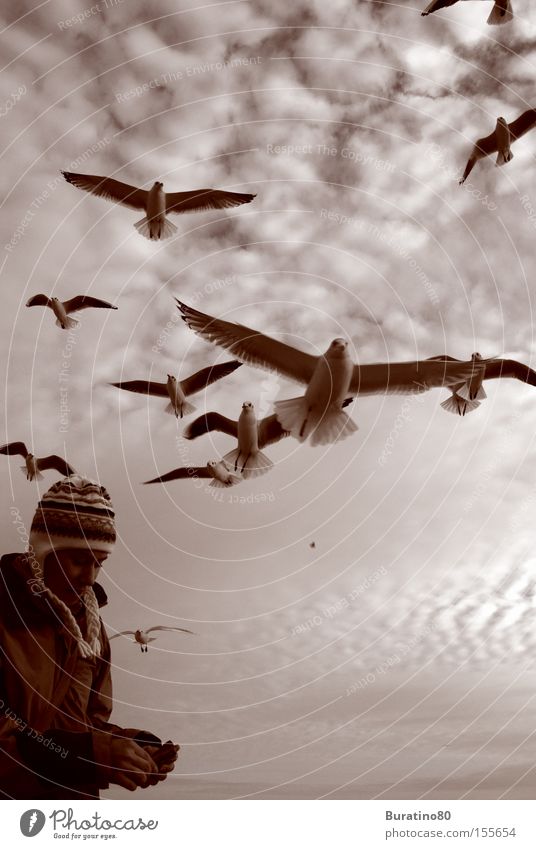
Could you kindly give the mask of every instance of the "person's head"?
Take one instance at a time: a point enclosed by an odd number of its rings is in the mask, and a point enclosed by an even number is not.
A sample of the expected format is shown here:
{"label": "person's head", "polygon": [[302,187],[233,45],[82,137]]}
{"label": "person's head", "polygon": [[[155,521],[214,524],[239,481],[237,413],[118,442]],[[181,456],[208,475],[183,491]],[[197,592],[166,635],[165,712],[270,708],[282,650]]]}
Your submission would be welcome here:
{"label": "person's head", "polygon": [[[31,582],[31,592],[45,593],[54,607],[67,618],[68,628],[77,637],[83,657],[96,653],[99,647],[98,636],[100,628],[97,602],[92,588],[97,578],[101,565],[111,552],[116,539],[115,516],[110,498],[105,488],[95,482],[74,473],[55,484],[43,495],[34,516],[30,533],[28,554],[34,576]],[[88,622],[88,637],[86,641],[68,610],[79,606],[80,600],[85,603]]]}
{"label": "person's head", "polygon": [[54,594],[70,607],[78,603],[86,590],[92,587],[97,579],[101,567],[108,556],[108,552],[87,546],[86,548],[67,548],[49,552],[45,557],[43,563],[43,582]]}

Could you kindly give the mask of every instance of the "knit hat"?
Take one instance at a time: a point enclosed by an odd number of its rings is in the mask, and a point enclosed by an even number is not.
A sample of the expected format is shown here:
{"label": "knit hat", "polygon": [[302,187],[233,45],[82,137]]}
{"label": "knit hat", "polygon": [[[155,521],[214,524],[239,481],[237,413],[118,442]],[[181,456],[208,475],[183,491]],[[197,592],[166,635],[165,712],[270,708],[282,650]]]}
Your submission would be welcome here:
{"label": "knit hat", "polygon": [[67,605],[46,586],[43,580],[43,566],[46,556],[53,551],[75,548],[92,548],[100,551],[111,552],[116,539],[115,516],[110,498],[105,488],[94,482],[77,474],[73,474],[54,484],[43,496],[39,503],[32,522],[29,538],[29,558],[34,577],[31,588],[32,592],[46,596],[57,617],[65,629],[77,640],[80,653],[84,658],[90,658],[100,653],[100,621],[97,602],[93,589],[87,586],[82,595],[86,610],[87,633],[85,638]]}
{"label": "knit hat", "polygon": [[84,548],[89,547],[108,552],[112,551],[116,538],[113,507],[107,490],[97,483],[77,474],[73,474],[54,484],[43,496],[39,503],[31,525],[29,542],[37,558],[42,561],[49,551],[69,548]]}

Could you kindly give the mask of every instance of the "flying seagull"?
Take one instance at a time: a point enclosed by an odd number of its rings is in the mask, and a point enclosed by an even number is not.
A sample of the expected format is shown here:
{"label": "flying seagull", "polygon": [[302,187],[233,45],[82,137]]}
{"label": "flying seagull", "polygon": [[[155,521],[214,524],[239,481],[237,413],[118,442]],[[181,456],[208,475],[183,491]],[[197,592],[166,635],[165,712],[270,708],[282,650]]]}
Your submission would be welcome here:
{"label": "flying seagull", "polygon": [[129,630],[122,631],[115,634],[110,637],[111,640],[118,636],[129,635],[134,636],[134,641],[140,644],[141,652],[148,652],[148,643],[154,641],[157,637],[149,637],[149,634],[154,631],[174,631],[186,633],[192,635],[194,632],[184,628],[163,626],[155,626],[145,630],[139,629],[135,631]]}
{"label": "flying seagull", "polygon": [[191,191],[168,193],[164,192],[162,182],[156,181],[149,191],[138,188],[108,177],[72,173],[67,171],[62,171],[63,176],[71,184],[94,195],[122,204],[131,208],[145,211],[145,216],[133,225],[141,235],[152,240],[166,239],[177,233],[177,227],[165,217],[171,213],[181,214],[228,208],[251,202],[257,195],[212,189],[199,189]]}
{"label": "flying seagull", "polygon": [[9,455],[21,455],[25,460],[25,465],[20,467],[29,481],[36,479],[40,480],[44,477],[40,472],[51,469],[54,469],[62,475],[66,477],[77,473],[64,459],[56,455],[52,455],[42,458],[38,458],[28,451],[24,442],[11,442],[0,447],[0,454]]}
{"label": "flying seagull", "polygon": [[256,477],[265,473],[273,466],[272,461],[260,450],[268,445],[272,444],[289,435],[282,427],[274,414],[258,421],[255,413],[254,404],[244,401],[238,421],[234,421],[216,412],[209,412],[189,424],[183,434],[186,439],[193,439],[212,431],[219,431],[228,434],[238,441],[238,447],[223,456],[223,460],[233,467],[236,472],[238,468],[245,479]]}
{"label": "flying seagull", "polygon": [[118,308],[111,303],[89,296],[79,295],[63,302],[56,297],[50,298],[43,294],[36,294],[25,303],[27,307],[39,306],[48,307],[53,311],[56,316],[56,325],[64,329],[73,328],[80,323],[75,319],[69,318],[67,314],[90,308],[103,308],[116,310]]}
{"label": "flying seagull", "polygon": [[238,472],[233,472],[232,468],[223,460],[218,461],[210,461],[204,466],[198,467],[194,466],[178,468],[149,481],[145,481],[144,484],[160,483],[164,483],[172,480],[195,479],[201,478],[206,479],[212,479],[210,486],[217,487],[226,487],[238,484],[243,480],[242,475]]}
{"label": "flying seagull", "polygon": [[459,182],[463,184],[478,161],[492,154],[497,153],[496,165],[500,166],[512,160],[513,155],[510,149],[510,145],[529,131],[536,125],[536,109],[529,109],[509,125],[503,117],[498,118],[493,132],[488,136],[477,140],[470,155],[462,177]]}
{"label": "flying seagull", "polygon": [[166,383],[139,380],[111,383],[112,386],[128,391],[160,397],[166,397],[170,400],[166,408],[166,412],[173,414],[178,418],[194,412],[196,408],[186,400],[187,396],[194,395],[211,384],[230,374],[243,364],[235,360],[202,369],[189,377],[179,381],[172,375],[168,374]]}
{"label": "flying seagull", "polygon": [[[510,0],[495,0],[493,8],[487,20],[488,25],[498,25],[510,22],[513,18],[513,10]],[[439,10],[453,5],[459,0],[433,0],[423,11],[420,15],[426,16]]]}
{"label": "flying seagull", "polygon": [[178,306],[187,325],[204,339],[223,347],[245,362],[258,367],[276,371],[283,376],[307,386],[304,396],[276,402],[274,406],[276,415],[283,429],[302,442],[310,436],[312,445],[329,443],[344,438],[357,430],[357,425],[342,411],[350,395],[361,395],[402,393],[407,394],[422,392],[435,387],[463,382],[473,374],[474,363],[419,361],[364,365],[354,365],[349,355],[347,341],[336,338],[322,356],[313,356],[245,326],[214,318],[177,301]]}
{"label": "flying seagull", "polygon": [[[503,378],[512,378],[536,386],[536,371],[525,365],[515,360],[494,357],[484,358],[478,353],[474,353],[471,360],[474,365],[474,372],[466,380],[449,387],[453,395],[440,405],[446,410],[463,416],[477,408],[480,401],[487,397],[482,385],[483,380]],[[446,355],[441,355],[430,359],[444,364],[467,363]]]}

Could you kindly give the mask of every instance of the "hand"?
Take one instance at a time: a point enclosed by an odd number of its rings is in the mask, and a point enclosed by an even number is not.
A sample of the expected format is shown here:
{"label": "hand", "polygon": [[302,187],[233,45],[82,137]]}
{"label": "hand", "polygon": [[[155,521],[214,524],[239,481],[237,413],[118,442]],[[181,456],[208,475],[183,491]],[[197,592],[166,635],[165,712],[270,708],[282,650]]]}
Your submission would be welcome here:
{"label": "hand", "polygon": [[146,749],[137,744],[134,740],[115,737],[111,744],[111,765],[105,769],[108,782],[118,784],[133,792],[137,787],[146,787],[149,776],[156,774],[157,768],[156,764]]}
{"label": "hand", "polygon": [[144,786],[154,786],[159,782],[164,780],[173,769],[178,756],[180,745],[171,743],[173,741],[168,741],[160,746],[144,746],[145,750],[153,759],[156,764],[157,770],[155,774],[147,777],[147,784]]}

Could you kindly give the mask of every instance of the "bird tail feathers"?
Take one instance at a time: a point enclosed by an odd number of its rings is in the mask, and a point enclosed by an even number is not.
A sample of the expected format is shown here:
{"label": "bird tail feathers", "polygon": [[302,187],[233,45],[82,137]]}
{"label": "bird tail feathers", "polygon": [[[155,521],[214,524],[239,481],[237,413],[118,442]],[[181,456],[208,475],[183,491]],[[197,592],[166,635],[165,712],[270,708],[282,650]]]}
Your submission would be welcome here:
{"label": "bird tail feathers", "polygon": [[[19,467],[27,479],[31,479],[30,478],[26,464]],[[34,479],[38,480],[42,480],[44,476],[37,470],[33,478]]]}
{"label": "bird tail feathers", "polygon": [[496,161],[496,166],[501,166],[509,162],[513,159],[513,153],[509,150],[505,152],[499,150]]}
{"label": "bird tail feathers", "polygon": [[440,404],[441,407],[448,412],[462,416],[477,409],[480,405],[478,401],[472,401],[461,397],[457,394],[453,394]]}
{"label": "bird tail feathers", "polygon": [[303,442],[311,435],[311,446],[320,445],[335,442],[345,438],[359,429],[353,420],[340,409],[333,407],[328,407],[320,418],[308,411],[306,399],[302,396],[295,398],[274,402],[274,408],[277,418],[284,429],[301,442]]}
{"label": "bird tail feathers", "polygon": [[501,8],[501,4],[495,2],[494,6],[487,20],[488,25],[500,25],[511,22],[513,18],[513,11],[510,0],[508,0],[504,8]]}
{"label": "bird tail feathers", "polygon": [[262,452],[258,452],[246,458],[245,455],[240,453],[240,449],[236,448],[224,455],[223,460],[232,468],[237,467],[240,471],[244,479],[253,478],[257,477],[266,473],[273,465],[272,461]]}
{"label": "bird tail feathers", "polygon": [[211,487],[216,487],[220,488],[224,487],[226,488],[240,483],[243,479],[242,475],[236,473],[230,473],[229,478],[227,482],[222,482],[220,479],[216,478],[213,479],[210,484]]}
{"label": "bird tail feathers", "polygon": [[166,219],[162,222],[144,217],[133,225],[139,233],[146,238],[152,240],[161,240],[169,238],[178,232],[178,228],[170,221]]}
{"label": "bird tail feathers", "polygon": [[78,326],[80,322],[76,319],[69,317],[65,318],[65,323],[63,326],[59,319],[56,319],[56,326],[61,327],[65,329],[70,329],[74,328]]}
{"label": "bird tail feathers", "polygon": [[486,392],[482,386],[478,387],[476,393],[471,390],[470,384],[464,384],[464,386],[458,390],[457,394],[463,399],[469,401],[481,401],[487,398]]}
{"label": "bird tail feathers", "polygon": [[165,407],[165,412],[181,418],[192,413],[196,410],[195,406],[185,400],[179,407],[178,414],[174,406],[171,402]]}

